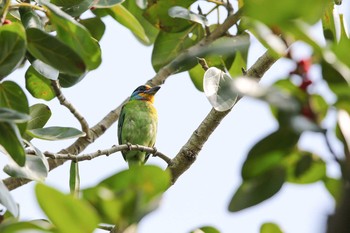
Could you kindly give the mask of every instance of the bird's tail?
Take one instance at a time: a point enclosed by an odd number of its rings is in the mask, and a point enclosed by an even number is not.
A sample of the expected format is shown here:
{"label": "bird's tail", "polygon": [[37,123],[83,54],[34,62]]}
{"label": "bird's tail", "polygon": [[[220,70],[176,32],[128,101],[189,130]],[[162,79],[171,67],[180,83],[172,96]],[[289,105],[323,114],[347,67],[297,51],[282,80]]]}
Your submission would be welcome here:
{"label": "bird's tail", "polygon": [[142,164],[140,160],[134,160],[130,159],[132,160],[128,160],[128,164],[129,168],[136,166],[141,166]]}

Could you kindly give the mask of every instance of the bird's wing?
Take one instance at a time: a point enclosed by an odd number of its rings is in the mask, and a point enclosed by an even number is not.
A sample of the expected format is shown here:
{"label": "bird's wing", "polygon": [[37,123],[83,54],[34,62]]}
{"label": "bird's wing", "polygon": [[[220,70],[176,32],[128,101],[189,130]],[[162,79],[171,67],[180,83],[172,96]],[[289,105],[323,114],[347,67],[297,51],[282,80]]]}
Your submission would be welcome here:
{"label": "bird's wing", "polygon": [[125,105],[124,105],[121,110],[120,113],[118,121],[118,143],[121,144],[122,144],[122,128],[124,121],[125,117],[125,113],[124,109]]}

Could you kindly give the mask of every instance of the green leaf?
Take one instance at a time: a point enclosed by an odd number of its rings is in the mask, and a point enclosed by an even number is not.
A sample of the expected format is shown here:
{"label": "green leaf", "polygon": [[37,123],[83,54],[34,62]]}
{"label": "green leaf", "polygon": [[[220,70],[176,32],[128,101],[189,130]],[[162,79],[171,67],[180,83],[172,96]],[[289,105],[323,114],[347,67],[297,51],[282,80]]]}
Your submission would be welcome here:
{"label": "green leaf", "polygon": [[244,209],[258,204],[266,200],[271,197],[279,191],[284,183],[285,179],[286,172],[283,167],[276,167],[273,169],[271,169],[265,173],[248,180],[244,180],[235,193],[230,202],[229,207],[229,211],[236,212]]}
{"label": "green leaf", "polygon": [[17,204],[11,195],[9,191],[1,179],[0,181],[0,204],[4,206],[13,216],[17,218],[19,215],[19,209]]}
{"label": "green leaf", "polygon": [[44,220],[33,220],[35,221],[23,222],[13,222],[5,224],[0,224],[0,232],[5,233],[16,233],[20,232],[25,233],[33,232],[38,233],[51,233],[55,231],[53,230],[51,224]]}
{"label": "green leaf", "polygon": [[28,121],[31,119],[29,115],[25,114],[22,113],[11,109],[5,108],[1,108],[0,106],[0,122],[5,122],[22,123]]}
{"label": "green leaf", "polygon": [[72,161],[70,167],[70,175],[69,182],[70,192],[73,196],[77,198],[79,197],[80,187],[80,182],[79,167],[79,163]]}
{"label": "green leaf", "polygon": [[34,69],[31,65],[26,72],[25,74],[26,84],[26,88],[30,93],[33,97],[46,100],[47,101],[51,100],[56,97],[55,93],[51,85],[51,80],[50,80],[46,78]]}
{"label": "green leaf", "polygon": [[193,22],[198,23],[204,26],[208,26],[208,21],[206,17],[202,15],[197,14],[193,12],[186,8],[178,6],[173,6],[175,7],[171,7],[168,12],[169,16],[173,18],[180,18],[188,20]]}
{"label": "green leaf", "polygon": [[127,8],[126,8],[122,5],[115,5],[114,7],[107,9],[106,10],[111,17],[130,30],[138,39],[142,41],[142,43],[149,44],[150,42],[148,37],[142,25],[141,24],[133,14],[129,12]]}
{"label": "green leaf", "polygon": [[265,223],[261,225],[260,229],[260,233],[283,233],[283,232],[277,224],[270,222],[266,223]]}
{"label": "green leaf", "polygon": [[344,183],[342,179],[337,179],[326,176],[325,178],[324,176],[323,182],[326,188],[331,195],[336,201],[338,204],[341,199],[344,187]]}
{"label": "green leaf", "polygon": [[229,68],[229,73],[231,76],[232,77],[242,76],[243,74],[243,69],[245,70],[247,67],[247,59],[244,59],[242,52],[238,51],[237,51],[232,65],[230,69]]}
{"label": "green leaf", "polygon": [[20,86],[14,82],[10,81],[5,81],[1,83],[0,84],[0,107],[4,107],[8,108],[24,113],[29,113],[29,110],[28,101],[25,94]]}
{"label": "green leaf", "polygon": [[84,190],[83,191],[83,197],[93,205],[101,217],[103,222],[110,224],[116,224],[119,229],[125,229],[131,224],[139,222],[145,215],[153,210],[157,207],[161,194],[170,186],[170,174],[158,167],[146,165],[131,168],[118,173],[106,179],[94,187]]}
{"label": "green leaf", "polygon": [[220,233],[220,231],[213,227],[209,226],[205,226],[198,228],[190,232],[193,233]]}
{"label": "green leaf", "polygon": [[[42,128],[47,122],[50,119],[51,115],[51,111],[49,107],[47,105],[43,104],[36,104],[30,107],[30,115],[31,119],[28,122],[27,126],[27,130],[39,128]],[[33,138],[26,133],[22,137],[28,141],[29,141]]]}
{"label": "green leaf", "polygon": [[[203,38],[204,34],[203,28],[199,25],[195,25],[190,27],[183,31],[176,33],[169,33],[161,31],[158,35],[156,40],[154,46],[152,54],[152,64],[155,71],[157,71],[161,68],[166,65],[174,59],[183,51],[187,49],[195,44]],[[196,60],[195,55],[185,59],[178,64],[178,70],[181,71],[188,70],[196,65]]]}
{"label": "green leaf", "polygon": [[123,2],[125,0],[96,0],[98,1],[94,1],[94,7],[99,8],[109,8],[117,5]]}
{"label": "green leaf", "polygon": [[195,65],[193,68],[188,71],[189,73],[190,79],[191,77],[192,82],[197,89],[198,90],[202,92],[204,91],[203,86],[203,79],[205,71],[204,70],[200,64]]}
{"label": "green leaf", "polygon": [[47,122],[50,119],[51,115],[51,111],[49,107],[47,105],[39,103],[39,104],[32,105],[30,108],[30,112],[31,120],[28,122],[27,129],[31,129],[42,128]]}
{"label": "green leaf", "polygon": [[37,155],[27,155],[26,157],[25,166],[21,167],[16,164],[11,162],[4,167],[4,172],[8,174],[9,176],[13,177],[17,177],[24,178],[37,181],[42,182],[44,181],[48,174],[48,166],[44,165],[43,158]]}
{"label": "green leaf", "polygon": [[27,130],[27,132],[29,136],[45,140],[61,140],[73,138],[81,137],[85,136],[85,133],[77,129],[69,127],[48,127],[46,128],[40,128]]}
{"label": "green leaf", "polygon": [[218,111],[226,111],[232,108],[235,103],[237,99],[238,95],[231,90],[231,87],[233,83],[233,79],[228,75],[219,69],[215,67],[211,67],[205,72],[204,77],[203,86],[204,92],[211,105]]}
{"label": "green leaf", "polygon": [[292,131],[284,128],[280,128],[280,129],[268,135],[254,145],[249,152],[245,161],[242,167],[242,175],[243,179],[249,179],[253,178],[258,177],[263,174],[277,166],[280,166],[285,158],[290,155],[290,154],[295,147],[299,139],[300,135],[295,133]]}
{"label": "green leaf", "polygon": [[329,88],[338,96],[349,96],[349,89],[350,91],[349,83],[347,82],[345,77],[334,67],[330,64],[325,61],[321,61],[322,74],[323,78],[327,83]]}
{"label": "green leaf", "polygon": [[326,116],[328,111],[329,105],[321,95],[315,94],[313,94],[309,96],[309,103],[311,108],[316,114],[317,118],[317,122],[320,123],[323,121]]}
{"label": "green leaf", "polygon": [[[288,24],[293,20],[301,20],[306,22],[310,24],[315,24],[322,16],[326,6],[329,1],[327,0],[286,0],[282,1],[276,0],[244,0],[244,11],[246,16],[256,19],[270,26],[289,26]],[[266,9],[268,10],[261,10]]]}
{"label": "green leaf", "polygon": [[16,164],[12,162],[11,162],[7,165],[4,168],[4,172],[13,177],[18,177],[39,181],[44,181],[48,174],[49,170],[49,165],[47,159],[41,151],[37,148],[28,142],[25,143],[36,153],[33,155],[26,155],[26,159],[25,166],[21,167]]}
{"label": "green leaf", "polygon": [[[145,10],[144,9],[146,8],[141,8],[137,5],[137,1],[133,0],[125,0],[122,5],[137,19],[144,29],[145,34],[146,33],[149,43],[144,43],[144,41],[142,41],[140,42],[146,45],[150,45],[153,44],[159,31],[157,28],[152,25],[149,21],[145,19],[143,15]],[[145,1],[147,0],[143,0]]]}
{"label": "green leaf", "polygon": [[319,157],[310,153],[303,152],[299,151],[300,152],[295,152],[290,156],[287,166],[287,182],[299,184],[308,184],[316,182],[322,180],[326,175],[326,165],[324,161]]}
{"label": "green leaf", "polygon": [[70,195],[65,195],[58,191],[50,187],[43,185],[45,184],[38,183],[35,188],[35,192],[38,200],[38,202],[41,208],[52,222],[57,228],[59,232],[69,232],[80,233],[93,232],[97,226],[99,222],[99,218],[91,207],[86,203],[82,200],[76,199]]}
{"label": "green leaf", "polygon": [[26,50],[26,39],[25,32],[23,26],[19,23],[14,23],[7,25],[2,25],[0,28],[0,52],[1,50],[0,57],[0,80],[1,80],[11,73],[22,61],[24,57]]}
{"label": "green leaf", "polygon": [[44,77],[51,80],[57,80],[59,75],[59,71],[56,69],[41,61],[37,59],[31,62],[32,65],[35,70]]}
{"label": "green leaf", "polygon": [[43,22],[40,17],[32,8],[28,7],[19,7],[19,10],[18,8],[20,15],[22,24],[23,24],[26,29],[30,28],[34,28],[43,29],[44,27]]}
{"label": "green leaf", "polygon": [[156,1],[148,0],[147,8],[143,16],[152,24],[159,29],[166,32],[180,32],[184,30],[193,25],[193,23],[183,19],[174,19],[169,16],[168,12],[171,7],[178,6],[188,8],[191,4],[195,2],[195,0],[177,0],[179,1],[160,0]]}
{"label": "green leaf", "polygon": [[345,37],[342,37],[339,42],[340,43],[334,43],[332,49],[332,50],[339,60],[344,63],[347,67],[350,67],[350,61],[348,58],[347,50],[348,52],[350,48],[350,39]]}
{"label": "green leaf", "polygon": [[102,20],[98,17],[92,17],[94,18],[89,18],[80,20],[79,23],[81,24],[88,29],[93,38],[94,38],[98,41],[100,41],[100,40],[104,34],[105,30],[105,25]]}
{"label": "green leaf", "polygon": [[71,75],[60,73],[59,78],[60,83],[61,87],[66,88],[73,86],[81,81],[85,77],[87,73],[82,74],[82,75],[77,76]]}
{"label": "green leaf", "polygon": [[55,26],[57,33],[58,38],[62,41],[77,53],[83,60],[88,70],[92,70],[97,68],[101,63],[101,51],[98,42],[94,39],[92,37],[85,27],[78,23],[68,15],[62,11],[56,6],[47,2],[43,3],[48,9],[46,12],[47,17],[50,19],[51,23]]}
{"label": "green leaf", "polygon": [[[60,1],[54,0],[56,1],[49,1],[52,3],[58,6],[62,6],[62,10],[68,14],[74,17],[78,17],[79,16],[83,13],[90,9],[93,5],[94,4],[94,0],[82,0],[66,1],[58,0]],[[54,3],[57,2],[58,4]]]}
{"label": "green leaf", "polygon": [[35,28],[30,28],[26,30],[28,43],[28,49],[31,54],[36,58],[53,67],[61,72],[70,74],[75,75],[79,75],[84,73],[86,68],[83,60],[77,54],[75,51],[63,43],[55,37],[45,32]]}
{"label": "green leaf", "polygon": [[16,125],[12,123],[6,122],[0,122],[0,144],[6,151],[16,163],[20,166],[24,166],[25,162],[25,153],[24,148],[22,144],[22,137],[21,139],[20,133]]}

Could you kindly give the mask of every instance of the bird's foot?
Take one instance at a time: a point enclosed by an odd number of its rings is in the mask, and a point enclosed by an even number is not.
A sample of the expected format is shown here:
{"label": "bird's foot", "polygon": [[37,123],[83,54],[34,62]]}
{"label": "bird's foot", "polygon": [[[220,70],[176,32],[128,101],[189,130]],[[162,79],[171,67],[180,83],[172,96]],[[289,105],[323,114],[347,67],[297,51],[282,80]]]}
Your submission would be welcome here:
{"label": "bird's foot", "polygon": [[152,156],[154,157],[158,155],[156,155],[157,153],[157,149],[158,148],[154,147],[153,148]]}
{"label": "bird's foot", "polygon": [[129,151],[131,151],[132,147],[132,144],[128,142],[129,143],[126,143],[127,146]]}

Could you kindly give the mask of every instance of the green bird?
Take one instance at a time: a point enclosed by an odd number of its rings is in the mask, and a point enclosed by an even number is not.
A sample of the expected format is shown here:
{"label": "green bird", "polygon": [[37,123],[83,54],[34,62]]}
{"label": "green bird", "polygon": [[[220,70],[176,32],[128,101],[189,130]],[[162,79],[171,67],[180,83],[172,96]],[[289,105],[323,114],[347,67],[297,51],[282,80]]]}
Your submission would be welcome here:
{"label": "green bird", "polygon": [[[154,100],[154,96],[160,88],[160,86],[151,87],[148,85],[143,85],[135,89],[127,103],[122,107],[118,123],[118,140],[119,144],[135,144],[150,147],[154,146],[156,139],[158,120],[157,112],[153,104]],[[130,150],[126,151],[122,151],[123,159],[128,162],[129,167],[136,165],[140,165],[145,163],[149,157],[149,153],[136,150]]]}

